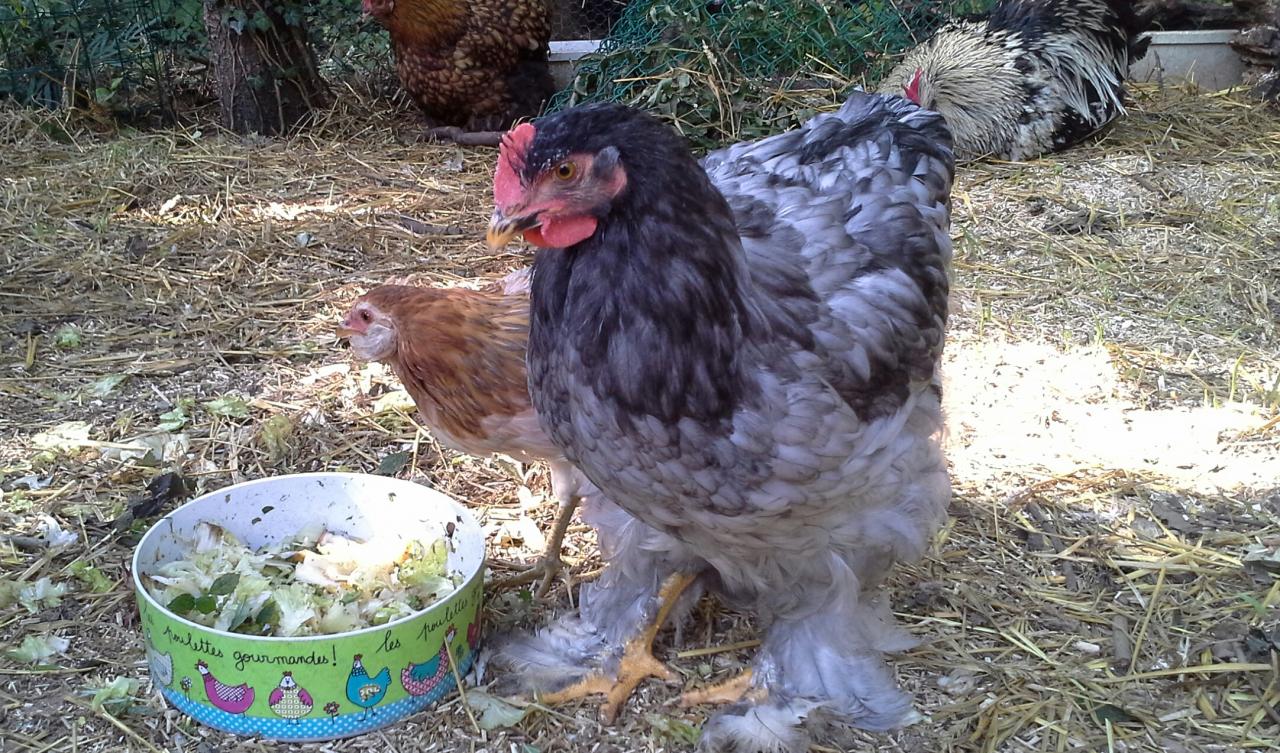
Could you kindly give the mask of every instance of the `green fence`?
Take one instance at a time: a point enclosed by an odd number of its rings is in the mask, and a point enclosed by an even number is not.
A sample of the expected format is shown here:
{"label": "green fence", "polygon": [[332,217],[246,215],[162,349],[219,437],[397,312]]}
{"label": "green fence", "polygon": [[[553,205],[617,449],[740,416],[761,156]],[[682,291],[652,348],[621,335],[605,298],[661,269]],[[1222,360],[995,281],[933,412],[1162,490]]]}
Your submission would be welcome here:
{"label": "green fence", "polygon": [[[894,55],[929,33],[951,13],[981,9],[990,1],[931,2],[927,0],[632,0],[552,0],[556,38],[606,37],[601,54],[584,63],[572,87],[559,95],[553,107],[600,100],[625,101],[659,113],[705,144],[789,128],[812,113],[811,103],[795,93],[811,87],[843,89],[864,73],[874,80]],[[0,0],[0,97],[43,107],[103,105],[115,112],[170,120],[190,102],[210,99],[202,0]],[[267,0],[307,23],[322,71],[328,78],[393,76],[386,34],[361,14],[359,0]],[[255,23],[250,17],[233,19],[233,23]]]}
{"label": "green fence", "polygon": [[572,86],[559,94],[553,109],[594,101],[617,101],[641,107],[668,119],[694,141],[705,146],[738,139],[752,138],[794,127],[864,80],[874,83],[893,63],[897,54],[925,38],[953,14],[973,13],[990,7],[991,0],[940,2],[917,0],[633,0],[599,51],[582,65]]}
{"label": "green fence", "polygon": [[[10,98],[26,105],[56,107],[71,103],[84,107],[99,104],[118,112],[159,115],[170,120],[185,103],[210,99],[211,91],[202,0],[0,0],[0,98]],[[391,71],[391,56],[386,35],[374,22],[362,17],[359,0],[282,1],[276,5],[292,6],[295,17],[305,19],[324,73],[331,78]],[[230,19],[230,23],[254,24],[253,15]]]}

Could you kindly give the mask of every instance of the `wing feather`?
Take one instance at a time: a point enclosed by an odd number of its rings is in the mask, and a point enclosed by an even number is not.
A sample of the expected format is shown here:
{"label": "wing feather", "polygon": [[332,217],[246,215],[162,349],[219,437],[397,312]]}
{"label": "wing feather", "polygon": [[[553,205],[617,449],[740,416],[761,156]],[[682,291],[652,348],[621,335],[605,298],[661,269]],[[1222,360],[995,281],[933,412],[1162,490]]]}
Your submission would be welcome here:
{"label": "wing feather", "polygon": [[951,245],[949,235],[949,196],[954,167],[949,133],[938,114],[921,110],[901,98],[855,94],[838,112],[816,118],[799,130],[708,154],[703,165],[734,211],[753,284],[761,291],[761,307],[774,333],[789,338],[798,349],[817,356],[816,365],[827,380],[863,418],[896,410],[910,390],[931,381],[942,342],[946,316]]}

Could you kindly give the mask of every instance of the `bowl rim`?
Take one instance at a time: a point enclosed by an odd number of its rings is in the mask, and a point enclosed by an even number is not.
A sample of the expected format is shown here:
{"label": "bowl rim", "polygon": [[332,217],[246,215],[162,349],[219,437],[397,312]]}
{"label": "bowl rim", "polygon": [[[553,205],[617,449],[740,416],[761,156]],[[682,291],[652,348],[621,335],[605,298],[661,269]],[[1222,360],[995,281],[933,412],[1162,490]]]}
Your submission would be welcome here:
{"label": "bowl rim", "polygon": [[172,612],[162,605],[151,595],[142,582],[139,559],[144,545],[159,529],[164,522],[179,511],[215,495],[223,495],[237,489],[289,479],[300,479],[320,477],[331,478],[364,479],[374,478],[400,485],[410,485],[439,494],[455,508],[455,512],[480,528],[479,523],[467,508],[451,496],[434,488],[408,480],[374,474],[351,472],[307,472],[264,477],[241,482],[205,492],[162,516],[151,525],[139,540],[130,559],[135,593],[151,607],[158,610],[166,617],[190,629],[232,640],[269,643],[331,641],[387,630],[409,623],[441,608],[463,595],[478,577],[482,577],[486,559],[483,555],[483,538],[481,538],[482,555],[478,564],[449,595],[425,608],[383,624],[371,626],[357,630],[304,636],[254,636],[219,630],[196,623]]}

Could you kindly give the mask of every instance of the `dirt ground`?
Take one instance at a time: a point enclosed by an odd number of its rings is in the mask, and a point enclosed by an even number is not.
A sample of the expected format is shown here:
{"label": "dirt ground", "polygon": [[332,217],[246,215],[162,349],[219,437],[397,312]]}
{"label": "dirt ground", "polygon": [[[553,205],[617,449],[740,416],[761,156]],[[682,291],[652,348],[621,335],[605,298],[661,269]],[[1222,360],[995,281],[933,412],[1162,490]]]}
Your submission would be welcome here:
{"label": "dirt ground", "polygon": [[[922,643],[892,660],[924,720],[896,733],[865,736],[864,748],[909,751],[1231,751],[1280,749],[1280,579],[1280,119],[1242,99],[1143,88],[1131,113],[1098,142],[1035,163],[962,165],[954,195],[955,285],[946,363],[949,455],[956,485],[951,519],[924,560],[901,570],[891,584],[895,611]],[[530,561],[543,543],[521,518],[550,524],[545,469],[453,455],[418,429],[392,375],[353,361],[331,333],[346,304],[370,285],[407,273],[445,285],[527,264],[517,251],[494,257],[483,243],[494,151],[417,143],[408,113],[374,114],[355,101],[314,132],[286,141],[241,139],[214,132],[93,133],[55,115],[0,110],[0,575],[27,584],[44,577],[69,587],[60,604],[31,612],[17,604],[0,607],[0,649],[43,634],[67,638],[68,649],[39,666],[0,655],[1,751],[671,751],[688,750],[709,710],[675,708],[679,685],[648,682],[613,726],[601,726],[591,705],[533,709],[515,726],[476,733],[457,696],[382,732],[327,744],[283,745],[234,737],[195,725],[151,693],[126,563],[146,521],[113,525],[158,474],[177,470],[203,491],[266,475],[319,470],[367,471],[408,459],[396,474],[440,489],[471,505],[487,526],[492,556]],[[726,677],[750,661],[751,619],[705,600],[680,638],[664,633],[659,651],[691,687]],[[542,603],[511,592],[489,595],[486,615],[493,630],[536,624],[570,605],[573,592],[561,585]],[[598,570],[592,534],[579,524],[565,546],[576,577]],[[89,696],[118,676],[141,681],[132,697],[98,711]],[[283,443],[263,429],[279,416],[288,429]],[[50,547],[50,520],[71,537]]]}

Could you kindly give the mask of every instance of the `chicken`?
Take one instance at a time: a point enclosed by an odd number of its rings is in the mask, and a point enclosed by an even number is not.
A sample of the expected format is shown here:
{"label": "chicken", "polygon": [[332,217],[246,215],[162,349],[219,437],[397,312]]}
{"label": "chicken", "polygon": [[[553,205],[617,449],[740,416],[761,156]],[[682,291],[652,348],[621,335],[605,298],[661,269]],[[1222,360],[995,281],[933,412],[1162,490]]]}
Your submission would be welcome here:
{"label": "chicken", "polygon": [[567,110],[513,130],[504,139],[496,173],[489,243],[500,247],[518,234],[539,247],[534,266],[528,366],[533,404],[554,443],[608,497],[583,503],[583,517],[597,529],[606,567],[598,581],[582,586],[579,609],[533,635],[500,639],[488,666],[500,674],[502,692],[535,693],[549,703],[605,692],[607,721],[645,676],[673,676],[650,652],[658,624],[680,615],[707,587],[756,617],[764,638],[749,675],[684,699],[732,703],[703,727],[701,748],[714,751],[800,751],[818,729],[890,728],[914,718],[910,697],[898,688],[881,652],[910,645],[906,634],[892,625],[881,584],[894,563],[918,558],[945,517],[951,488],[942,449],[939,362],[944,338],[950,268],[949,207],[954,162],[943,118],[902,98],[857,93],[835,113],[817,116],[799,129],[712,153],[699,166],[677,134],[647,115],[614,104]]}
{"label": "chicken", "polygon": [[421,663],[410,662],[401,672],[401,682],[406,692],[413,696],[421,696],[441,689],[450,674],[450,647],[456,637],[456,627],[451,625],[447,628],[444,640],[436,655]]}
{"label": "chicken", "polygon": [[480,290],[428,288],[393,285],[377,286],[359,298],[338,328],[338,334],[349,339],[356,357],[388,364],[414,399],[420,418],[439,442],[455,450],[479,456],[501,453],[526,462],[542,460],[549,464],[552,492],[561,507],[541,563],[502,585],[511,586],[542,578],[537,594],[544,595],[561,567],[560,550],[578,497],[593,490],[542,430],[528,394],[525,360],[528,334],[529,270],[518,270]]}
{"label": "chicken", "polygon": [[205,661],[199,660],[196,667],[202,678],[209,702],[216,708],[229,714],[243,714],[253,705],[255,697],[255,690],[247,682],[236,685],[231,685],[217,679],[212,673]]}
{"label": "chicken", "polygon": [[345,688],[347,699],[352,703],[363,710],[360,716],[361,721],[376,715],[375,707],[384,697],[390,685],[390,672],[388,667],[384,667],[375,675],[371,677],[363,664],[361,653],[353,656],[353,665],[348,675]]}
{"label": "chicken", "polygon": [[945,25],[930,40],[911,50],[880,85],[880,92],[902,95],[943,115],[952,131],[957,159],[970,160],[990,155],[1007,160],[1026,160],[1070,147],[1102,129],[1125,111],[1123,85],[1131,66],[1145,55],[1149,40],[1141,34],[1147,23],[1134,12],[1131,0],[1000,0],[985,18],[958,20]]}
{"label": "chicken", "polygon": [[314,705],[314,701],[309,692],[298,684],[291,671],[284,671],[278,684],[269,695],[268,705],[273,712],[287,720],[292,724],[297,724],[299,719],[310,713]]}
{"label": "chicken", "polygon": [[1245,65],[1244,82],[1250,86],[1251,95],[1274,105],[1280,102],[1280,3],[1273,10],[1274,16],[1271,23],[1243,29],[1228,44],[1242,59]]}
{"label": "chicken", "polygon": [[451,138],[467,143],[497,143],[498,134],[465,138],[461,132],[491,132],[508,128],[516,119],[535,116],[555,90],[547,59],[550,35],[550,13],[546,0],[363,0],[363,10],[389,31],[398,74],[405,90],[425,114],[435,136]]}

